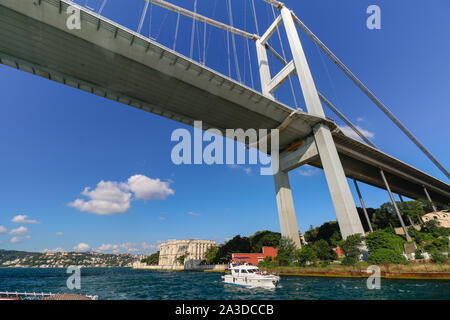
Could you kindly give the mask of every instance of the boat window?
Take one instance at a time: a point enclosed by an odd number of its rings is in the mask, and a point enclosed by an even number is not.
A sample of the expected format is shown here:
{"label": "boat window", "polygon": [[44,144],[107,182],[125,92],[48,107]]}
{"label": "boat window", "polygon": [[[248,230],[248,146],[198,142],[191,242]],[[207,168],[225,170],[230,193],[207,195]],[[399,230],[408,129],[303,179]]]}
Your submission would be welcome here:
{"label": "boat window", "polygon": [[242,273],[247,273],[247,270],[242,269],[241,272]]}

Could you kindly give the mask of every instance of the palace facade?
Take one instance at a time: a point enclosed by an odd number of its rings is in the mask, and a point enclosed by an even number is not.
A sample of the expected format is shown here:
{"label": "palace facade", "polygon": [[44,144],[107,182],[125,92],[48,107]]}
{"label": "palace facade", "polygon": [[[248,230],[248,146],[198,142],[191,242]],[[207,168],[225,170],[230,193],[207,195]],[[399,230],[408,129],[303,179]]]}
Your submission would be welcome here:
{"label": "palace facade", "polygon": [[205,254],[207,250],[211,247],[216,245],[216,242],[211,240],[188,239],[186,240],[170,240],[160,245],[159,266],[164,266],[181,265],[176,259],[181,256],[186,255],[185,263],[194,264],[198,264],[205,258]]}

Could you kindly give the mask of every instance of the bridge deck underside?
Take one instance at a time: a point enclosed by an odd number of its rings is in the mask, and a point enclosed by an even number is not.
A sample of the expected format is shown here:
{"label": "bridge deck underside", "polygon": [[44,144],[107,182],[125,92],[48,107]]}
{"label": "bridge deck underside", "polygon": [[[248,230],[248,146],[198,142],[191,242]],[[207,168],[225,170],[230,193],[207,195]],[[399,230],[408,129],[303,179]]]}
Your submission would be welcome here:
{"label": "bridge deck underside", "polygon": [[[150,112],[184,123],[192,125],[194,120],[202,120],[205,128],[229,129],[238,128],[270,129],[278,127],[294,110],[180,55],[112,22],[83,11],[81,30],[67,30],[66,25],[66,2],[58,0],[43,0],[39,6],[32,0],[1,0],[0,5],[0,55],[1,63]],[[425,198],[422,185],[425,185],[434,201],[442,205],[450,202],[450,186],[443,182],[386,154],[342,134],[332,121],[299,112],[288,127],[280,133],[280,144],[281,150],[312,134],[312,128],[319,123],[324,123],[331,128],[347,176],[384,189],[378,167],[383,168],[393,191],[412,198]],[[320,161],[316,160],[312,165],[321,167]]]}

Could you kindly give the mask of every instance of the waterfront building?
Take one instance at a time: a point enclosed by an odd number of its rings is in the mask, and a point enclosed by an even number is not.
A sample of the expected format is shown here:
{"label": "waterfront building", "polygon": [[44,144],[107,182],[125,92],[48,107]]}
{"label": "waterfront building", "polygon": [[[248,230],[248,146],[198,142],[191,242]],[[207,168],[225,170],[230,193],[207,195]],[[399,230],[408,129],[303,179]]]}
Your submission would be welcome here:
{"label": "waterfront building", "polygon": [[277,256],[277,248],[271,247],[262,247],[262,253],[233,253],[231,258],[235,261],[240,262],[245,262],[254,265],[258,265],[258,263],[264,261],[265,258],[270,256],[274,260]]}
{"label": "waterfront building", "polygon": [[333,248],[333,251],[335,251],[337,255],[338,258],[341,258],[345,256],[344,251],[339,247],[335,247],[337,248]]}
{"label": "waterfront building", "polygon": [[185,240],[170,240],[160,245],[159,266],[166,266],[181,265],[177,259],[181,256],[185,256],[185,264],[187,263],[191,265],[196,264],[200,264],[201,261],[205,259],[205,254],[207,250],[211,247],[216,245],[215,241],[210,240],[189,239]]}
{"label": "waterfront building", "polygon": [[300,242],[302,246],[307,245],[308,243],[306,240],[304,235],[303,234],[299,234]]}
{"label": "waterfront building", "polygon": [[436,211],[428,213],[422,216],[422,220],[425,222],[433,220],[439,222],[440,226],[443,227],[450,228],[450,212],[447,210],[443,210],[441,211]]}

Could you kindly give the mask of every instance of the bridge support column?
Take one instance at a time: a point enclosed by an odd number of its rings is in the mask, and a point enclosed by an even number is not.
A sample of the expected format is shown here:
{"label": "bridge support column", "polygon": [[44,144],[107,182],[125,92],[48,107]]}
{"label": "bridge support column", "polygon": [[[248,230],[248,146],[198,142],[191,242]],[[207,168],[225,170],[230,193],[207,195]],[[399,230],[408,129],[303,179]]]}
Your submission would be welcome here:
{"label": "bridge support column", "polygon": [[412,240],[408,233],[407,229],[405,225],[399,209],[391,191],[390,187],[385,176],[383,169],[380,168],[379,170],[383,181],[388,192],[392,203],[394,207],[396,213],[398,217],[402,228],[405,234],[406,238],[407,241],[410,242]]}
{"label": "bridge support column", "polygon": [[358,234],[364,235],[364,230],[358,214],[346,177],[341,163],[329,128],[324,125],[320,124],[314,128],[314,135],[316,144],[320,157],[333,203],[341,233],[345,240],[349,235]]}
{"label": "bridge support column", "polygon": [[[309,114],[326,118],[300,40],[292,15],[291,11],[283,6],[281,10],[281,17],[276,20],[260,39],[256,40],[256,44],[262,91],[264,95],[273,97],[272,92],[291,75],[297,73],[307,109]],[[341,163],[329,128],[322,124],[318,124],[313,129],[314,142],[324,170],[343,239],[350,235],[357,234],[365,234]],[[287,174],[288,170],[281,170],[275,176],[275,182],[280,222],[283,235],[294,236],[294,230],[289,228],[295,228],[295,243],[298,238],[297,226],[291,191]],[[286,32],[293,59],[273,80],[270,73],[265,45],[267,41],[279,25],[283,22]],[[313,153],[313,147],[309,151]]]}
{"label": "bridge support column", "polygon": [[280,226],[282,236],[292,239],[297,247],[301,249],[301,245],[299,235],[299,231],[295,211],[293,199],[290,185],[288,173],[280,170],[274,175],[274,177],[276,196]]}
{"label": "bridge support column", "polygon": [[432,200],[425,186],[423,186],[424,191],[426,196],[428,200],[431,204],[434,211],[437,211],[437,209],[433,202],[432,201]]}
{"label": "bridge support column", "polygon": [[[364,235],[364,231],[341,163],[329,128],[323,124],[319,124],[313,128],[315,141],[325,174],[342,235],[344,239],[348,236],[354,234],[360,234]],[[299,79],[308,113],[324,117],[325,115],[309,67],[291,12],[288,8],[282,7],[281,13],[296,70]]]}
{"label": "bridge support column", "polygon": [[[401,203],[403,204],[404,202],[403,198],[401,194],[398,194],[399,198]],[[414,224],[409,216],[407,216],[409,222],[412,227]]]}
{"label": "bridge support column", "polygon": [[373,232],[373,229],[366,209],[365,204],[363,199],[358,185],[356,179],[353,179],[354,184],[357,191],[358,197],[359,197],[362,208],[367,222],[369,227],[370,232]]}

